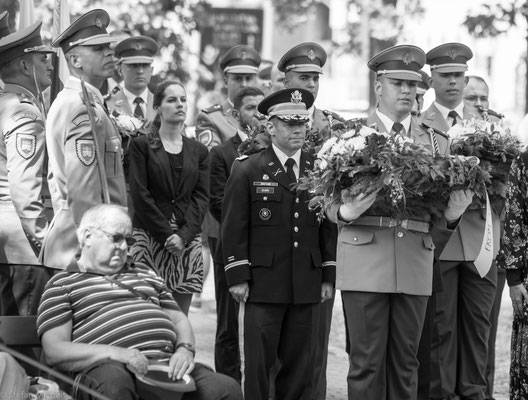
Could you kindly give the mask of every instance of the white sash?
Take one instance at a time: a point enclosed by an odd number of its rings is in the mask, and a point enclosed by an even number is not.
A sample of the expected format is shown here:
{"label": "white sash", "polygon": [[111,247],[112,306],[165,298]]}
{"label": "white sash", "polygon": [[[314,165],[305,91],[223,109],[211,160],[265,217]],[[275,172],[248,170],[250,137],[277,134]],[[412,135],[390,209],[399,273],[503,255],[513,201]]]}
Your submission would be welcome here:
{"label": "white sash", "polygon": [[493,241],[493,229],[492,222],[491,207],[488,195],[486,192],[486,216],[484,233],[481,248],[474,262],[474,264],[481,277],[482,278],[487,275],[491,267],[494,256]]}

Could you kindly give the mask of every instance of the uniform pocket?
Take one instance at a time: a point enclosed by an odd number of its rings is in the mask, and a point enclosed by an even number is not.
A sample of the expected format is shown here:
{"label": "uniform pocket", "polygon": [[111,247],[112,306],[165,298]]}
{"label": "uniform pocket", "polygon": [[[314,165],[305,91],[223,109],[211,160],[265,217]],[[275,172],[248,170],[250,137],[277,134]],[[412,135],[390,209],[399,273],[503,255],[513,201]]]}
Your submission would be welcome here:
{"label": "uniform pocket", "polygon": [[374,232],[368,231],[354,231],[343,229],[340,234],[340,240],[341,242],[353,245],[362,245],[367,244],[372,242],[374,238]]}
{"label": "uniform pocket", "polygon": [[281,203],[282,193],[278,187],[260,187],[258,186],[253,188],[251,195],[252,205],[252,224],[257,225],[276,225],[280,224]]}
{"label": "uniform pocket", "polygon": [[273,264],[274,252],[272,248],[260,247],[255,247],[250,249],[250,264],[252,268],[257,267],[269,267]]}
{"label": "uniform pocket", "polygon": [[116,138],[109,139],[105,141],[105,171],[108,178],[114,177],[118,176],[119,169],[117,164],[122,162],[121,161],[119,149],[121,144],[120,143],[119,138],[115,137]]}

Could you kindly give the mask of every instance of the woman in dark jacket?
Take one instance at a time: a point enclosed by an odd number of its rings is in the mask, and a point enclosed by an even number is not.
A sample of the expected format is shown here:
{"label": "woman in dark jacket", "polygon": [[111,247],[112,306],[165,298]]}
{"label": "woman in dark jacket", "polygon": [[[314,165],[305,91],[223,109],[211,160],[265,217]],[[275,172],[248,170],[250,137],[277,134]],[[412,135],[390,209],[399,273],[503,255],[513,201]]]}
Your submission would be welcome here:
{"label": "woman in dark jacket", "polygon": [[203,263],[200,236],[201,225],[208,206],[209,168],[207,148],[200,143],[184,136],[184,123],[186,118],[187,106],[185,89],[178,81],[166,81],[159,84],[154,94],[153,106],[157,114],[148,135],[136,137],[130,144],[130,191],[134,206],[133,224],[136,243],[130,251],[134,261],[140,261],[150,266],[164,279],[183,311],[187,315],[193,293],[201,293],[203,281]]}

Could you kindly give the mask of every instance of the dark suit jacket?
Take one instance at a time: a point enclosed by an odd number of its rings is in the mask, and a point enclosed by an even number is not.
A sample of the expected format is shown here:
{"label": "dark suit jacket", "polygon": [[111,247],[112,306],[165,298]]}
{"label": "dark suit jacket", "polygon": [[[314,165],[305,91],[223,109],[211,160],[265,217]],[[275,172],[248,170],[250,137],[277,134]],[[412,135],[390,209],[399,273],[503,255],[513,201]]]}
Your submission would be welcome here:
{"label": "dark suit jacket", "polygon": [[130,146],[130,191],[134,206],[133,226],[150,232],[159,243],[164,244],[167,238],[173,233],[169,223],[170,216],[174,212],[179,223],[179,229],[177,233],[187,245],[201,230],[201,225],[207,210],[209,195],[209,163],[207,147],[196,141],[183,136],[183,166],[178,186],[174,188],[174,182],[168,157],[162,145],[155,147],[153,141],[150,136],[140,136],[133,139]]}
{"label": "dark suit jacket", "polygon": [[[233,163],[230,175],[226,185],[222,216],[222,247],[226,274],[229,286],[249,281],[249,302],[279,303],[288,304],[307,304],[320,302],[322,282],[335,282],[335,262],[337,227],[328,220],[318,221],[316,213],[308,208],[309,194],[305,191],[290,191],[288,178],[273,149],[270,145],[266,150]],[[313,165],[314,158],[303,151],[300,160],[300,172],[303,176]]]}

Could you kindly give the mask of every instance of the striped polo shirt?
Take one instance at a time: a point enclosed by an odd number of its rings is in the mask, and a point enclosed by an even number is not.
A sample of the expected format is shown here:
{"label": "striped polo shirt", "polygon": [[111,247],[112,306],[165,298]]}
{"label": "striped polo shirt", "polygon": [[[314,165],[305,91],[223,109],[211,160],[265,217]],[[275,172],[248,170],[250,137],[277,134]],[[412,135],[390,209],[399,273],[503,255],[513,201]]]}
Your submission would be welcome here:
{"label": "striped polo shirt", "polygon": [[175,352],[174,346],[177,339],[173,324],[169,317],[162,309],[180,310],[162,279],[146,266],[141,264],[126,264],[119,273],[107,277],[133,287],[137,291],[148,296],[149,300],[142,298],[138,295],[107,280],[104,275],[91,272],[80,272],[75,260],[66,270],[57,274],[48,282],[39,307],[37,323],[39,338],[47,331],[71,321],[72,325],[72,343],[101,344],[138,349],[149,358],[159,360],[167,359]]}

